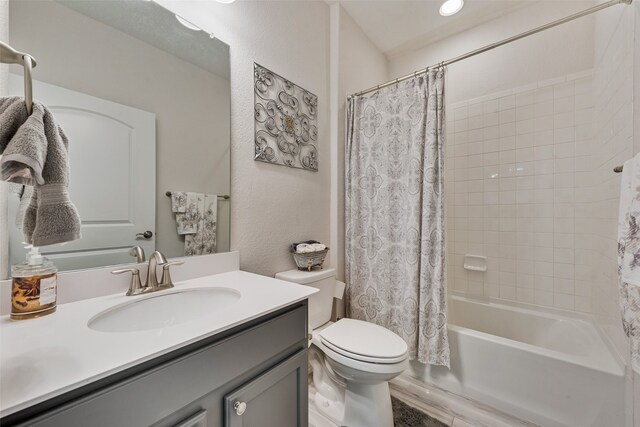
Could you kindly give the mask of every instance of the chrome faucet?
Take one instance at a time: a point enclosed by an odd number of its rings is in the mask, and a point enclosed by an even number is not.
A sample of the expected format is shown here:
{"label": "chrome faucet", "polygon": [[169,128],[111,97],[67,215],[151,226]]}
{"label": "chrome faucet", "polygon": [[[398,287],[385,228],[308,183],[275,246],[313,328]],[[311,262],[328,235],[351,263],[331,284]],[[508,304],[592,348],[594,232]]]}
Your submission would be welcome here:
{"label": "chrome faucet", "polygon": [[[176,265],[180,265],[185,262],[179,261],[168,262],[165,256],[160,251],[156,251],[149,257],[147,277],[144,285],[141,284],[139,270],[136,268],[130,268],[111,271],[112,274],[121,274],[127,272],[132,272],[132,279],[130,283],[129,289],[126,294],[127,296],[153,292],[174,287],[170,274],[169,266]],[[162,265],[163,269],[160,282],[158,282],[157,275],[157,267]]]}
{"label": "chrome faucet", "polygon": [[145,253],[143,248],[139,246],[133,246],[129,252],[129,255],[136,258],[137,263],[141,263],[145,262]]}

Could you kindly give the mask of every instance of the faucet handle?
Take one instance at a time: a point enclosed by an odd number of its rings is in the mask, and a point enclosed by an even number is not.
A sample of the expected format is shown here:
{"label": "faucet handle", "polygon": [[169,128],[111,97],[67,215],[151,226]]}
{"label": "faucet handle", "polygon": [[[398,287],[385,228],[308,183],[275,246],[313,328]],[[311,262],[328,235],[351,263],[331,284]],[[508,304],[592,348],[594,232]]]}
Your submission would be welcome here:
{"label": "faucet handle", "polygon": [[170,274],[170,267],[173,265],[180,265],[184,264],[184,261],[173,261],[162,264],[163,269],[161,278],[159,286],[162,288],[170,288],[174,286]]}
{"label": "faucet handle", "polygon": [[143,287],[140,278],[139,270],[136,268],[127,268],[111,271],[112,274],[122,274],[127,272],[131,272],[132,274],[130,285],[128,290],[126,294],[127,296],[136,295],[143,293],[145,289]]}

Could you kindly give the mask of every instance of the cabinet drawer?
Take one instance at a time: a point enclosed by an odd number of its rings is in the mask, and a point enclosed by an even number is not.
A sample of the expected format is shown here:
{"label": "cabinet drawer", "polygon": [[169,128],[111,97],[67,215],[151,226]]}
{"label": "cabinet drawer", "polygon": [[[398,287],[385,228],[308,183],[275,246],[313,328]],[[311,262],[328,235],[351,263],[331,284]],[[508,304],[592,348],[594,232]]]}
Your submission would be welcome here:
{"label": "cabinet drawer", "polygon": [[[184,419],[198,411],[192,411],[193,403],[200,401],[217,402],[207,407],[207,425],[214,426],[222,425],[223,415],[222,397],[257,374],[266,370],[288,356],[306,348],[307,325],[306,320],[306,303],[278,316],[182,356],[164,363],[86,396],[49,411],[38,417],[19,424],[21,426],[54,427],[82,426],[103,427],[125,426],[130,427],[157,425],[175,425],[179,423],[164,424],[173,419]],[[187,410],[192,412],[182,414]]]}
{"label": "cabinet drawer", "polygon": [[237,390],[225,396],[225,427],[304,427],[308,426],[307,357],[307,350],[303,350],[273,368],[247,383]]}

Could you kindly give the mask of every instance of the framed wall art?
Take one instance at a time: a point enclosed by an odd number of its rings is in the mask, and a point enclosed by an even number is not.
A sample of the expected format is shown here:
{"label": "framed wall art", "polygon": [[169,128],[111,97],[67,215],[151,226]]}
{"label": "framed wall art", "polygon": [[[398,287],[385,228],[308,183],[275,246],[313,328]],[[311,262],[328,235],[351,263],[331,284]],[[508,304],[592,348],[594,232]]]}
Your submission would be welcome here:
{"label": "framed wall art", "polygon": [[314,171],[318,171],[318,161],[317,96],[277,74],[254,62],[255,146],[255,160],[280,165]]}

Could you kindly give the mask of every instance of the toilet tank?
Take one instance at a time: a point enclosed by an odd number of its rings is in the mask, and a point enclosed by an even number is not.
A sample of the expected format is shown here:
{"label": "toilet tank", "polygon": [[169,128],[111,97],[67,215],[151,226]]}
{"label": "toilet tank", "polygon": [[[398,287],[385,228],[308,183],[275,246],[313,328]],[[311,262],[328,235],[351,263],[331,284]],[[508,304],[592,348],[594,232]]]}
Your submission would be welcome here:
{"label": "toilet tank", "polygon": [[319,292],[314,294],[309,297],[309,325],[310,329],[314,329],[330,321],[332,310],[336,284],[335,275],[335,269],[331,268],[308,271],[293,270],[277,273],[274,278],[312,287],[319,289]]}

